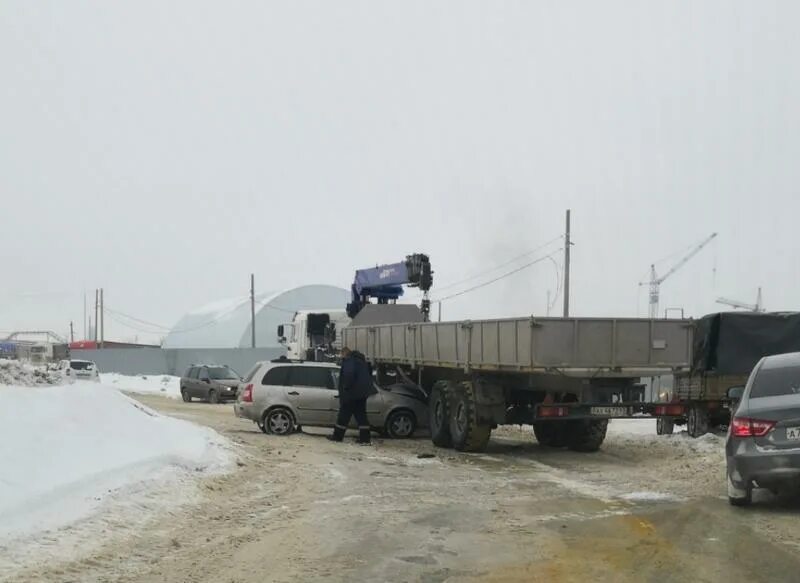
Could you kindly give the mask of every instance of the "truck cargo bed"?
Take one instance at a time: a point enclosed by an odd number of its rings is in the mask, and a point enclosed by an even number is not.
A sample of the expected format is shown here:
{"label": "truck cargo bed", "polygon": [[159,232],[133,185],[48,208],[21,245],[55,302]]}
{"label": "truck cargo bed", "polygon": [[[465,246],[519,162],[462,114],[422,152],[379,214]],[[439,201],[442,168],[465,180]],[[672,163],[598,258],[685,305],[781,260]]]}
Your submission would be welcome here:
{"label": "truck cargo bed", "polygon": [[691,320],[659,320],[624,318],[525,318],[451,322],[438,322],[352,326],[343,330],[343,345],[361,352],[372,362],[417,367],[458,368],[468,373],[473,371],[538,373],[550,372],[568,376],[593,377],[637,377],[687,370],[691,367],[694,328]]}

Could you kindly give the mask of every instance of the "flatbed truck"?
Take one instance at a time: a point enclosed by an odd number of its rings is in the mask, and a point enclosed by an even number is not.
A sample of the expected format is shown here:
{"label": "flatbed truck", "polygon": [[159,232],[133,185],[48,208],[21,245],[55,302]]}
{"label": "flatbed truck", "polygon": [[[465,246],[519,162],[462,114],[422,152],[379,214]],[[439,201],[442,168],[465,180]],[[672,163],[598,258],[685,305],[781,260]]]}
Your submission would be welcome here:
{"label": "flatbed truck", "polygon": [[646,401],[642,378],[671,374],[675,376],[691,371],[695,327],[692,320],[663,320],[628,318],[546,318],[528,317],[454,322],[424,322],[360,325],[357,319],[343,331],[343,345],[363,353],[376,370],[379,384],[399,375],[420,386],[429,396],[431,438],[435,445],[465,451],[481,451],[487,445],[492,429],[505,424],[531,424],[540,444],[589,452],[597,450],[605,438],[608,419],[658,414],[666,404]]}

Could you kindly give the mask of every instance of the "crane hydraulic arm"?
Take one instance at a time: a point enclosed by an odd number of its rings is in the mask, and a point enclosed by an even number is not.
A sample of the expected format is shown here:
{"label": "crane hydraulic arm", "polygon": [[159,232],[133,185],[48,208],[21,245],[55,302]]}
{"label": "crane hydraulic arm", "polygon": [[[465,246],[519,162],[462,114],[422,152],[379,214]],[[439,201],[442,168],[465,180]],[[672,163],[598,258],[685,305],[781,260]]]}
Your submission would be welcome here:
{"label": "crane hydraulic arm", "polygon": [[355,272],[355,278],[351,288],[351,301],[347,306],[347,313],[350,318],[354,318],[366,303],[370,303],[370,298],[376,298],[378,304],[385,304],[396,300],[404,294],[403,285],[410,287],[416,287],[423,291],[424,296],[420,307],[427,322],[430,309],[430,302],[428,294],[433,282],[433,273],[428,256],[424,254],[414,254],[406,256],[405,261],[393,264],[381,265],[372,268],[360,269]]}

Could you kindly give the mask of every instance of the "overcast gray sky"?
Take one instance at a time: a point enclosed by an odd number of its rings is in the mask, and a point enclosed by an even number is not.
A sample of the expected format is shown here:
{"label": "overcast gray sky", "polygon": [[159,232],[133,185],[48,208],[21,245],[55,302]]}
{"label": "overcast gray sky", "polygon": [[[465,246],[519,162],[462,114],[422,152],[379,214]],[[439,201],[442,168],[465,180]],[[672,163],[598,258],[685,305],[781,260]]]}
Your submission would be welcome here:
{"label": "overcast gray sky", "polygon": [[[720,237],[662,285],[662,306],[684,306],[692,316],[715,310],[718,294],[753,301],[760,284],[769,309],[799,309],[800,66],[799,3],[792,1],[429,2],[259,2],[159,1],[102,2],[2,0],[0,16],[0,331],[48,327],[64,333],[71,318],[82,333],[83,292],[103,285],[109,307],[168,326],[187,311],[212,300],[246,293],[251,270],[261,291],[308,283],[350,284],[354,268],[397,261],[413,251],[430,253],[438,287],[498,265],[561,234],[565,207],[573,209],[573,314],[630,316],[647,313],[647,291],[638,287],[653,261],[675,254],[716,230]],[[545,313],[547,289],[556,291],[556,269],[549,260],[488,287],[443,303],[445,319]],[[107,338],[131,338],[138,332],[107,320]],[[482,279],[444,290],[445,296]]]}

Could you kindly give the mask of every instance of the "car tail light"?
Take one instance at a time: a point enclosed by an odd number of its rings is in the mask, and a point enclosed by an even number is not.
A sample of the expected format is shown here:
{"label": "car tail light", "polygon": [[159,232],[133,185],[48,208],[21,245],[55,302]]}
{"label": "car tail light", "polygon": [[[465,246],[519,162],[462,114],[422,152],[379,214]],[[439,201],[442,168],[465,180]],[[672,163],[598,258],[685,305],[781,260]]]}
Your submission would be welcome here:
{"label": "car tail light", "polygon": [[242,402],[253,402],[253,384],[251,383],[246,385],[242,394]]}
{"label": "car tail light", "polygon": [[561,406],[544,406],[540,405],[538,409],[538,417],[564,417],[569,415],[569,408]]}
{"label": "car tail light", "polygon": [[749,418],[739,417],[735,417],[732,422],[731,427],[731,432],[733,436],[740,437],[762,437],[772,430],[775,425],[775,421],[760,420]]}

